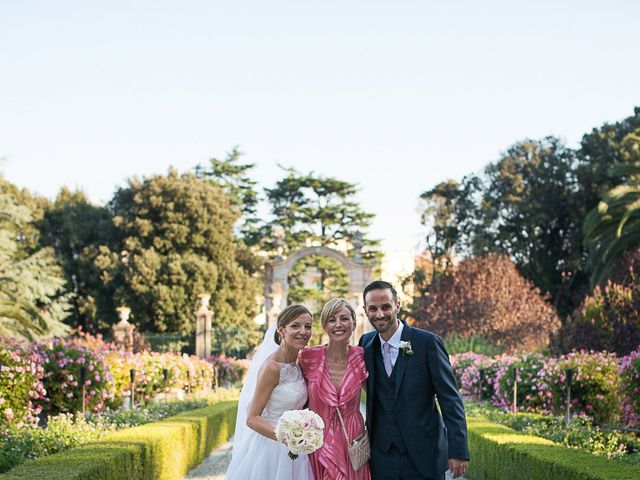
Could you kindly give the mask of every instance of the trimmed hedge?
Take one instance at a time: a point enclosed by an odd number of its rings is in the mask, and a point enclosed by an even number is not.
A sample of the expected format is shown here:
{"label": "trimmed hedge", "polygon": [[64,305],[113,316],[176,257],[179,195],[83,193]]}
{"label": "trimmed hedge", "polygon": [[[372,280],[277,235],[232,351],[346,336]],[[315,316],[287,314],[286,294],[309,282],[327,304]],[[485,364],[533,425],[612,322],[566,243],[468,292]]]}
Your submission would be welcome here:
{"label": "trimmed hedge", "polygon": [[558,445],[548,440],[518,432],[505,426],[493,423],[481,418],[468,418],[469,444],[472,458],[468,475],[475,480],[552,480],[556,479],[569,480],[636,480],[640,478],[640,467],[592,455],[588,453]]}
{"label": "trimmed hedge", "polygon": [[234,432],[237,406],[237,401],[225,401],[202,409],[186,412],[162,421],[118,431],[97,442],[25,463],[0,476],[1,480],[180,480],[192,468],[202,462],[212,449],[227,440]]}

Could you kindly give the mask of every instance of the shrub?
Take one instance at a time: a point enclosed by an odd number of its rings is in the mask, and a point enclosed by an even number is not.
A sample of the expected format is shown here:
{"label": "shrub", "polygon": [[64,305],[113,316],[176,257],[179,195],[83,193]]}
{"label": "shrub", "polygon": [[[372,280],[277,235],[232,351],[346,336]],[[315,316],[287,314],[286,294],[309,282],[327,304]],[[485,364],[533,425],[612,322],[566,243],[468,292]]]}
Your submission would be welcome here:
{"label": "shrub", "polygon": [[201,462],[212,449],[230,437],[234,431],[237,402],[222,402],[206,408],[181,414],[162,421],[124,430],[110,434],[98,442],[25,463],[0,476],[0,480],[31,480],[35,479],[60,480],[119,480],[125,478],[129,480],[155,479],[162,480],[175,480],[182,479],[189,469]]}
{"label": "shrub", "polygon": [[56,416],[49,417],[46,428],[41,428],[34,424],[24,426],[20,428],[14,426],[3,432],[0,438],[0,474],[29,459],[34,459],[49,455],[96,440],[113,431],[116,428],[101,421],[86,421],[82,415],[61,414]]}
{"label": "shrub", "polygon": [[585,452],[561,446],[542,438],[517,432],[505,426],[492,423],[482,418],[470,418],[468,422],[469,432],[469,444],[473,460],[470,464],[469,475],[476,480],[547,480],[551,478],[560,478],[564,480],[608,480],[613,478],[623,480],[634,480],[640,477],[640,467],[595,456]]}
{"label": "shrub", "polygon": [[640,427],[640,348],[629,355],[621,359],[619,365],[620,383],[623,400],[622,405],[622,413],[624,422],[633,427]]}
{"label": "shrub", "polygon": [[250,361],[245,359],[237,359],[227,356],[223,353],[219,354],[214,354],[207,358],[207,361],[213,365],[216,370],[217,376],[217,384],[226,386],[235,384],[242,381],[249,367]]}
{"label": "shrub", "polygon": [[445,345],[448,353],[452,355],[461,353],[472,352],[489,356],[494,356],[503,353],[503,348],[493,344],[493,343],[486,338],[480,335],[463,336],[456,332],[452,332],[445,337]]}
{"label": "shrub", "polygon": [[35,422],[41,410],[41,403],[45,397],[46,392],[41,382],[44,372],[36,354],[27,350],[23,344],[11,341],[0,340],[0,431],[10,425]]}
{"label": "shrub", "polygon": [[559,327],[560,321],[554,309],[534,285],[522,276],[513,262],[505,255],[489,254],[484,256],[464,260],[447,274],[431,285],[423,307],[418,314],[415,325],[445,336],[453,332],[463,333],[467,336],[479,335],[508,351],[522,350],[533,351],[547,346],[550,334]]}
{"label": "shrub", "polygon": [[486,398],[491,398],[494,394],[494,378],[498,367],[498,363],[490,357],[480,354],[470,352],[452,356],[451,360],[457,382],[461,393],[467,397],[480,400]]}
{"label": "shrub", "polygon": [[44,370],[43,384],[47,392],[47,400],[43,405],[48,414],[82,411],[82,403],[81,367],[85,366],[86,376],[84,384],[86,393],[85,402],[86,410],[97,411],[104,409],[107,402],[113,399],[114,394],[112,377],[104,362],[102,354],[87,347],[80,338],[66,340],[56,339],[46,342],[37,343],[33,346],[38,353]]}
{"label": "shrub", "polygon": [[608,281],[604,288],[596,287],[592,295],[586,297],[581,308],[577,309],[565,322],[551,343],[553,350],[559,353],[567,353],[572,350],[590,350],[615,352],[619,355],[626,355],[637,348],[640,343],[640,285],[637,280],[628,284],[618,284]]}
{"label": "shrub", "polygon": [[549,365],[554,360],[546,358],[539,354],[522,354],[517,356],[503,355],[497,359],[497,367],[494,379],[494,390],[493,405],[507,409],[512,408],[513,401],[514,379],[517,380],[517,409],[525,411],[535,411],[550,412],[552,404],[551,394],[546,373]]}
{"label": "shrub", "polygon": [[565,407],[565,379],[565,371],[570,368],[574,371],[572,386],[572,403],[571,407],[574,414],[590,417],[597,423],[608,423],[620,418],[618,361],[614,353],[600,352],[574,352],[558,359],[553,370],[553,378],[547,380],[552,393],[553,406],[556,412],[563,412]]}

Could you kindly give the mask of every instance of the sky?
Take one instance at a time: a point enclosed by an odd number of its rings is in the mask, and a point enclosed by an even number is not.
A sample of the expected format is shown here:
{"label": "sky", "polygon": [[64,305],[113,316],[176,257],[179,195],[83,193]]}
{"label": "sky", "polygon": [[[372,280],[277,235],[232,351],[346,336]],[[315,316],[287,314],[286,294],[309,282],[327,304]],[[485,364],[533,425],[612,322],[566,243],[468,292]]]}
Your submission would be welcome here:
{"label": "sky", "polygon": [[357,183],[362,208],[377,215],[370,232],[390,255],[411,256],[418,251],[425,232],[420,224],[419,195],[441,181],[479,171],[518,140],[556,135],[573,147],[592,128],[630,116],[640,103],[640,63],[638,59],[640,3],[634,0],[494,1],[258,1],[57,1],[0,0],[0,144],[1,172],[13,183],[53,199],[62,186],[83,189],[94,203],[104,203],[132,177],[166,173],[170,165],[185,172],[238,146],[245,162],[257,164],[253,174],[261,188],[272,186],[284,174],[279,165]]}

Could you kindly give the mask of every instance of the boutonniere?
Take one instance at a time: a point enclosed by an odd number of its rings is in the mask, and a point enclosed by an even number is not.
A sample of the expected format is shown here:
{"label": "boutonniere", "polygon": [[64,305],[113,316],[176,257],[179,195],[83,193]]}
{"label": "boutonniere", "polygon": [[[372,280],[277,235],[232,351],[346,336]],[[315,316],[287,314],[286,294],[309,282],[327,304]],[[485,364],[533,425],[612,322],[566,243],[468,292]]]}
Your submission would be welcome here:
{"label": "boutonniere", "polygon": [[409,341],[400,341],[399,344],[399,348],[404,356],[410,356],[414,354],[414,352],[412,349],[411,342]]}

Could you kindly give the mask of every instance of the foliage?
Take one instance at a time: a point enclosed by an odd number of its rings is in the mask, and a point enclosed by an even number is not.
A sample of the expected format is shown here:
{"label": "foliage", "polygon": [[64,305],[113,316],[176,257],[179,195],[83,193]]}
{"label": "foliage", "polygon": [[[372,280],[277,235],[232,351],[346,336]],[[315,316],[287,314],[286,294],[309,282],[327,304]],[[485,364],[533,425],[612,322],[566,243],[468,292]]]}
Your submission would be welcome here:
{"label": "foliage", "polygon": [[551,412],[551,394],[547,380],[547,376],[542,373],[543,368],[549,364],[549,360],[539,354],[521,354],[516,356],[510,356],[504,355],[497,360],[498,365],[493,380],[495,395],[492,400],[494,405],[508,410],[512,408],[514,392],[514,382],[518,381],[516,394],[518,410]]}
{"label": "foliage", "polygon": [[213,365],[214,368],[217,375],[216,381],[216,385],[221,386],[233,385],[242,382],[251,362],[246,359],[237,359],[233,357],[230,357],[223,354],[214,354],[207,358],[207,362]]}
{"label": "foliage", "polygon": [[493,356],[503,353],[503,349],[495,345],[481,335],[461,336],[455,331],[447,335],[445,339],[445,343],[448,353],[452,355],[460,353],[471,352],[484,355]]}
{"label": "foliage", "polygon": [[62,414],[49,417],[46,428],[41,428],[34,424],[17,427],[12,427],[4,431],[0,437],[0,473],[5,472],[17,465],[21,464],[30,459],[34,459],[57,453],[57,452],[82,445],[98,439],[115,430],[114,426],[100,422],[86,421],[82,415]]}
{"label": "foliage", "polygon": [[323,331],[320,319],[320,313],[324,304],[332,298],[343,298],[347,296],[349,284],[349,278],[348,273],[342,264],[331,258],[311,255],[303,258],[296,263],[289,275],[289,288],[288,299],[289,303],[304,303],[310,307],[313,318],[313,330],[315,334],[312,338],[312,344],[322,344]]}
{"label": "foliage", "polygon": [[432,269],[431,278],[437,278],[437,273],[446,273],[453,264],[455,256],[464,253],[469,246],[465,245],[473,231],[475,218],[478,214],[474,196],[479,188],[479,179],[475,177],[468,177],[459,182],[448,180],[437,184],[434,188],[424,192],[420,197],[423,202],[422,208],[421,223],[430,229],[426,239],[426,249],[431,260]]}
{"label": "foliage", "polygon": [[451,358],[452,365],[460,393],[466,397],[481,400],[487,398],[491,398],[495,395],[494,386],[494,380],[499,364],[495,359],[482,354],[468,352],[455,355]]}
{"label": "foliage", "polygon": [[71,296],[64,291],[65,281],[59,265],[51,248],[39,248],[37,231],[33,226],[33,212],[28,206],[34,202],[25,191],[20,193],[0,176],[0,336],[33,339],[45,336],[65,333],[68,329],[62,322],[67,317]]}
{"label": "foliage", "polygon": [[539,293],[533,285],[519,274],[514,264],[504,255],[490,254],[482,257],[464,260],[436,283],[431,286],[424,308],[416,321],[417,325],[440,334],[448,334],[455,332],[464,339],[478,335],[507,350],[521,349],[534,350],[547,346],[550,334],[559,326],[559,320],[553,309]]}
{"label": "foliage", "polygon": [[[108,288],[114,288],[116,300],[132,309],[132,321],[141,330],[192,334],[194,326],[193,317],[199,294],[206,292],[212,293],[213,327],[235,328],[245,344],[253,345],[259,340],[253,320],[256,313],[256,298],[259,292],[257,280],[249,276],[236,260],[237,247],[231,230],[239,214],[222,190],[212,182],[198,178],[192,174],[179,175],[172,170],[166,175],[131,180],[128,186],[117,191],[110,204],[117,237],[116,245],[110,248],[102,247],[95,261]],[[236,342],[237,338],[218,338],[216,347],[223,350]]]}
{"label": "foliage", "polygon": [[[317,245],[340,249],[348,248],[353,254],[354,247],[362,243],[365,257],[375,255],[373,249],[379,242],[366,238],[365,231],[370,225],[373,214],[363,211],[354,198],[357,192],[356,185],[330,177],[318,176],[312,173],[302,174],[292,169],[287,169],[285,178],[278,181],[273,189],[266,189],[267,198],[271,205],[272,221],[265,228],[266,243],[262,246],[273,253],[283,246],[285,254],[306,246]],[[283,229],[283,245],[278,244],[275,229],[276,225]]]}
{"label": "foliage", "polygon": [[42,382],[48,396],[42,405],[48,414],[65,413],[71,413],[82,411],[83,404],[81,367],[85,367],[86,377],[84,382],[85,390],[85,408],[89,411],[99,411],[106,408],[106,403],[114,399],[113,378],[110,371],[105,365],[102,353],[88,347],[81,339],[73,338],[66,340],[57,338],[49,341],[40,342],[34,345],[34,351],[38,353],[44,372]]}
{"label": "foliage", "polygon": [[640,345],[640,285],[636,280],[635,273],[631,272],[631,281],[623,284],[617,284],[609,281],[602,287],[597,285],[592,294],[586,297],[582,306],[571,315],[554,337],[552,343],[553,350],[557,352],[566,352],[576,349],[599,350],[607,350],[622,355],[628,354]]}
{"label": "foliage", "polygon": [[212,449],[225,441],[233,434],[237,402],[221,402],[205,408],[180,414],[160,422],[136,427],[109,434],[96,443],[92,443],[38,460],[27,462],[14,468],[7,474],[0,475],[0,480],[46,478],[50,480],[68,480],[70,471],[74,473],[74,478],[78,480],[93,480],[98,477],[107,480],[118,480],[124,478],[135,480],[158,478],[169,480],[182,479],[189,469],[201,462]]}
{"label": "foliage", "polygon": [[53,248],[62,266],[66,280],[67,289],[73,292],[72,307],[74,326],[82,328],[85,332],[94,332],[98,329],[108,327],[114,317],[115,306],[113,298],[113,289],[106,288],[101,279],[100,270],[94,264],[101,245],[106,246],[111,245],[114,240],[114,228],[111,215],[108,208],[91,204],[82,190],[73,192],[66,188],[62,188],[53,203],[45,207],[42,217],[37,223],[43,245]]}
{"label": "foliage", "polygon": [[623,402],[622,403],[622,411],[624,423],[636,428],[640,427],[640,348],[620,360],[619,367],[620,379]]}
{"label": "foliage", "polygon": [[[547,478],[550,470],[554,472],[554,477],[562,472],[562,478],[633,478],[633,474],[638,471],[638,466],[626,465],[635,463],[638,453],[630,453],[637,450],[639,440],[633,435],[604,430],[583,419],[575,419],[569,426],[565,425],[562,418],[521,413],[514,415],[498,411],[479,404],[470,403],[466,405],[470,435],[469,442],[476,459],[487,461],[488,452],[478,444],[478,434],[482,435],[486,441],[496,442],[488,449],[495,454],[495,463],[488,468],[495,471],[497,476],[484,478]],[[508,463],[499,458],[514,452],[514,448],[519,454],[509,461],[515,461],[528,463],[537,458],[535,462],[529,465],[527,476],[507,476]],[[498,445],[508,445],[509,449],[503,449]],[[572,464],[575,470],[572,472],[570,468]],[[569,468],[568,473],[562,470]],[[481,465],[479,469],[487,468]]]}
{"label": "foliage", "polygon": [[574,371],[571,394],[572,398],[572,412],[580,416],[586,416],[598,423],[608,423],[618,420],[620,405],[618,396],[619,388],[618,361],[614,354],[605,352],[591,352],[581,351],[568,354],[558,358],[553,372],[554,378],[549,379],[548,383],[556,411],[561,413],[565,405],[565,373],[568,368]]}
{"label": "foliage", "polygon": [[205,408],[221,401],[237,399],[237,391],[224,391],[220,394],[216,394],[203,399],[166,402],[124,410],[108,410],[85,417],[81,415],[61,414],[49,417],[46,428],[41,428],[34,425],[14,426],[4,431],[0,437],[0,474],[26,461],[43,457],[100,440],[114,431],[158,421],[185,412]]}
{"label": "foliage", "polygon": [[41,382],[44,372],[37,355],[25,348],[23,344],[17,342],[0,339],[0,431],[8,426],[35,423],[42,408],[38,403],[44,399],[46,394]]}
{"label": "foliage", "polygon": [[[117,407],[121,405],[124,398],[130,398],[132,385],[134,390],[134,402],[145,404],[152,400],[156,394],[173,390],[182,390],[186,392],[194,392],[210,387],[213,382],[213,373],[212,366],[207,362],[196,357],[171,353],[144,352],[134,353],[111,351],[105,357],[105,362],[112,375],[115,394],[110,405]],[[132,384],[130,374],[130,370],[134,370],[134,380]],[[163,374],[166,368],[167,374],[166,381]]]}
{"label": "foliage", "polygon": [[590,246],[591,261],[593,265],[593,283],[598,283],[609,273],[624,254],[640,245],[640,127],[636,134],[630,137],[638,162],[633,164],[623,164],[613,168],[610,173],[613,178],[623,177],[623,181],[605,193],[595,209],[589,212],[584,221],[585,242]]}
{"label": "foliage", "polygon": [[256,245],[260,242],[259,227],[260,220],[256,212],[260,198],[255,186],[258,183],[249,176],[249,171],[254,168],[256,164],[245,164],[239,163],[242,153],[238,148],[234,147],[223,161],[212,157],[208,166],[199,165],[195,168],[197,177],[209,179],[221,187],[225,192],[234,206],[242,212],[242,222],[239,229],[243,239],[248,245]]}

